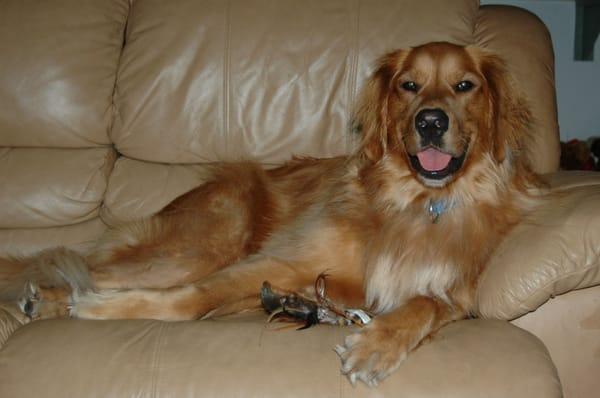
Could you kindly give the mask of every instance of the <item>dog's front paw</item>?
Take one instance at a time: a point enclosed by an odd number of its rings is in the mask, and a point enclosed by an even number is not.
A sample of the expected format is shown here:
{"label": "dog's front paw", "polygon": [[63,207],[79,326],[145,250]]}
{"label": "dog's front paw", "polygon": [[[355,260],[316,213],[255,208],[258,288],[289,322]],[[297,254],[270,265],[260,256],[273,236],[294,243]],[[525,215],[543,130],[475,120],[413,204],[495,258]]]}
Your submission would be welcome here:
{"label": "dog's front paw", "polygon": [[361,381],[371,387],[376,387],[382,380],[399,367],[406,357],[411,347],[409,334],[401,331],[388,329],[385,325],[378,325],[376,321],[362,330],[346,337],[343,345],[336,346],[335,350],[342,362],[341,370],[354,386],[357,381]]}

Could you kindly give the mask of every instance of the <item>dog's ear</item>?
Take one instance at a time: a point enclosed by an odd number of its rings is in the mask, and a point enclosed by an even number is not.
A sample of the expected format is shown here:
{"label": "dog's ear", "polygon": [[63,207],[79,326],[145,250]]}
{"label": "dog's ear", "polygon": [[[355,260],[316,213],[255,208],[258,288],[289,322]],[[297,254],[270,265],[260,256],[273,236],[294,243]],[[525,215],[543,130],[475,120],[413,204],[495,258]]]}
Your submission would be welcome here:
{"label": "dog's ear", "polygon": [[389,122],[388,117],[388,106],[390,96],[394,89],[393,84],[394,78],[399,70],[405,55],[405,51],[400,50],[388,54],[380,59],[374,72],[363,88],[359,97],[358,105],[353,122],[353,128],[361,137],[359,148],[359,153],[367,157],[370,161],[375,162],[381,159],[386,150],[388,137]]}
{"label": "dog's ear", "polygon": [[492,149],[495,160],[500,163],[504,161],[509,151],[516,155],[523,151],[530,134],[532,121],[532,116],[526,101],[518,92],[504,63],[498,56],[477,51],[476,57],[479,61],[481,72],[487,82],[490,104],[489,125],[492,131]]}

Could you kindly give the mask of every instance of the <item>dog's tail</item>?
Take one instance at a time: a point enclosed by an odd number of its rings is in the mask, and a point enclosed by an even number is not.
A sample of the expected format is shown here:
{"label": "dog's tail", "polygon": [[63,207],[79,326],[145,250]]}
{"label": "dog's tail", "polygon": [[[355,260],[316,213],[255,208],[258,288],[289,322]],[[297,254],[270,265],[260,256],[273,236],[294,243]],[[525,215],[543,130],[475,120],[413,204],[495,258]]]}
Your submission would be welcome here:
{"label": "dog's tail", "polygon": [[10,258],[6,259],[0,258],[0,301],[13,301],[19,299],[31,284],[44,287],[65,287],[75,291],[82,291],[93,290],[93,284],[86,259],[78,253],[63,247],[44,250],[31,257],[25,258]]}

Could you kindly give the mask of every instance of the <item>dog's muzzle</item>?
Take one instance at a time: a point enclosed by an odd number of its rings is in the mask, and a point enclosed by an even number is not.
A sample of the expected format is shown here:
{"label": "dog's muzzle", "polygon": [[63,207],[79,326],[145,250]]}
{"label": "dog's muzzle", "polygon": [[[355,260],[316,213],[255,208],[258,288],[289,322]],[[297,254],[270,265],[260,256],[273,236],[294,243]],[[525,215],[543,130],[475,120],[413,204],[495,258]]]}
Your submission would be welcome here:
{"label": "dog's muzzle", "polygon": [[442,109],[437,108],[433,109],[423,109],[419,111],[415,117],[415,128],[420,138],[421,150],[414,155],[409,155],[412,167],[422,176],[427,179],[438,180],[443,179],[459,170],[464,162],[466,151],[459,157],[455,157],[441,149],[443,146],[443,136],[448,131],[450,123],[448,115]]}

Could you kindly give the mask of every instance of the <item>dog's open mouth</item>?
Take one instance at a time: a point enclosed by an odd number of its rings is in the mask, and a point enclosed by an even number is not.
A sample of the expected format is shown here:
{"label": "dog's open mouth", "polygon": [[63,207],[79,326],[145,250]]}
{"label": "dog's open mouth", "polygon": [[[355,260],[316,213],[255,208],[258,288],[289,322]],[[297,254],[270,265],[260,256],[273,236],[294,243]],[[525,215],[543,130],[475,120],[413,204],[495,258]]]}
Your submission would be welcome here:
{"label": "dog's open mouth", "polygon": [[451,155],[433,147],[427,147],[427,148],[419,152],[415,155],[409,155],[412,167],[421,175],[426,178],[438,180],[446,177],[454,173],[460,169],[465,159],[466,151],[459,157],[454,157]]}

